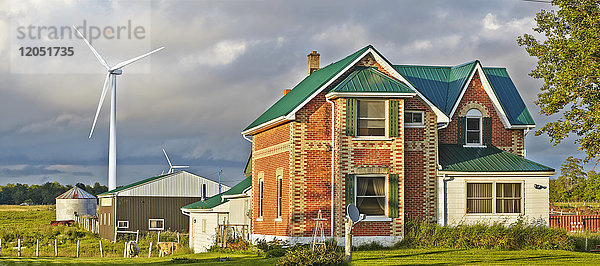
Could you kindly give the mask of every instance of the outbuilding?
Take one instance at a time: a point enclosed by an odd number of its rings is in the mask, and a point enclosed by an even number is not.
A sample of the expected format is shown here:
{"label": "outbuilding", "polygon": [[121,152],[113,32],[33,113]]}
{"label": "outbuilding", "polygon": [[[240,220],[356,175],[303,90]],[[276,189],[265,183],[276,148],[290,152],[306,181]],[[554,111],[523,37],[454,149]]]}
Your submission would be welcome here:
{"label": "outbuilding", "polygon": [[180,210],[181,207],[203,199],[206,199],[217,194],[221,191],[227,191],[229,187],[214,181],[186,171],[177,172],[148,178],[134,183],[119,187],[113,190],[98,195],[100,205],[98,210],[99,232],[101,237],[111,240],[116,240],[118,234],[125,234],[138,232],[143,233],[161,231],[166,230],[187,233],[189,224],[188,217],[182,214]]}
{"label": "outbuilding", "polygon": [[209,251],[207,250],[216,243],[219,233],[225,228],[230,235],[248,240],[251,232],[251,208],[252,186],[252,178],[250,175],[227,191],[204,200],[196,202],[181,208],[181,210],[184,214],[189,215],[189,224],[190,232],[189,247],[196,253]]}
{"label": "outbuilding", "polygon": [[56,198],[56,220],[58,221],[75,220],[76,216],[82,217],[89,216],[95,216],[97,207],[97,199],[95,196],[76,186],[57,197]]}

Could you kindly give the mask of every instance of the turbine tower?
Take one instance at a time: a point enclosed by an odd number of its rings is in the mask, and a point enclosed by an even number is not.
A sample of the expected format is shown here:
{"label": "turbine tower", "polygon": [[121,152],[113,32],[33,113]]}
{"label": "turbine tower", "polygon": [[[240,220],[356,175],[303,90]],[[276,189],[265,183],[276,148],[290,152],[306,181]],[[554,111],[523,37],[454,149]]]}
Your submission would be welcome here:
{"label": "turbine tower", "polygon": [[188,168],[190,167],[186,165],[179,166],[175,165],[172,165],[172,164],[164,148],[162,149],[168,163],[170,167],[168,172],[166,173],[169,174],[173,173],[174,168],[175,169],[179,169]]}
{"label": "turbine tower", "polygon": [[[75,26],[72,26],[80,37],[81,37],[101,64],[108,72],[105,79],[103,88],[91,130],[88,138],[91,138],[104,100],[109,87],[111,87],[111,103],[109,129],[109,155],[108,178],[108,189],[112,190],[116,188],[116,77],[122,74],[122,68],[141,59],[161,50],[165,47],[161,47],[145,54],[121,62],[111,67],[107,63],[91,45],[83,35],[79,32]],[[112,87],[110,84],[112,80]]]}

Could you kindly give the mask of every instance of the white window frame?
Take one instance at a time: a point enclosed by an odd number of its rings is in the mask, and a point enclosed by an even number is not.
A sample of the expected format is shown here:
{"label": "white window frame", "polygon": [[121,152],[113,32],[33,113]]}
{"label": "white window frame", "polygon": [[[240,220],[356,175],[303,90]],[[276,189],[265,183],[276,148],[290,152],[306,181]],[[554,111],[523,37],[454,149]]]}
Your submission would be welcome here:
{"label": "white window frame", "polygon": [[[121,221],[121,220],[117,222],[117,228],[121,228],[125,229],[129,228],[129,221]],[[121,226],[121,222],[122,223],[126,224],[123,226]]]}
{"label": "white window frame", "polygon": [[[154,218],[150,218],[152,219],[148,219],[148,227],[149,229],[147,230],[164,230],[164,228],[165,224],[164,219]],[[151,222],[154,221],[161,221],[162,223],[162,227],[160,228],[156,227],[156,228],[151,227]]]}
{"label": "white window frame", "polygon": [[[485,147],[483,144],[483,117],[482,113],[478,109],[474,108],[468,111],[465,118],[465,145],[463,146],[476,147]],[[468,126],[468,120],[471,119],[478,119],[479,125],[479,142],[477,143],[469,143],[468,140],[468,135],[469,131]]]}
{"label": "white window frame", "polygon": [[[354,107],[355,120],[354,123],[354,131],[355,129],[354,135],[356,139],[365,140],[373,139],[374,140],[391,140],[389,137],[389,100],[385,99],[373,99],[370,98],[366,99],[356,99],[356,103]],[[380,136],[367,136],[359,135],[359,111],[360,101],[369,101],[376,102],[374,101],[384,102],[384,108],[385,106],[384,115],[385,120],[384,123],[384,135]],[[375,119],[380,119],[379,117]]]}
{"label": "white window frame", "polygon": [[388,208],[389,204],[389,186],[388,182],[389,180],[388,175],[376,174],[368,174],[364,175],[354,175],[354,201],[355,205],[358,201],[357,199],[358,195],[358,188],[357,184],[359,178],[380,177],[384,177],[385,194],[385,198],[384,215],[365,215],[365,219],[362,221],[390,221],[393,219],[389,218],[389,212]]}
{"label": "white window frame", "polygon": [[407,123],[405,122],[404,124],[406,128],[424,128],[425,126],[424,115],[424,111],[412,110],[406,110],[404,114],[404,119],[406,119],[406,115],[410,113],[413,114],[420,114],[421,118],[421,122],[419,123]]}
{"label": "white window frame", "polygon": [[[522,180],[504,180],[500,181],[486,180],[466,180],[464,183],[464,197],[465,201],[464,202],[465,206],[464,211],[465,215],[473,215],[480,216],[491,215],[498,216],[496,215],[511,216],[516,216],[525,214],[525,182]],[[467,183],[492,183],[492,213],[467,213]],[[516,213],[501,213],[497,212],[496,205],[497,199],[496,184],[500,183],[506,183],[510,184],[519,183],[521,184],[520,207],[520,212]]]}

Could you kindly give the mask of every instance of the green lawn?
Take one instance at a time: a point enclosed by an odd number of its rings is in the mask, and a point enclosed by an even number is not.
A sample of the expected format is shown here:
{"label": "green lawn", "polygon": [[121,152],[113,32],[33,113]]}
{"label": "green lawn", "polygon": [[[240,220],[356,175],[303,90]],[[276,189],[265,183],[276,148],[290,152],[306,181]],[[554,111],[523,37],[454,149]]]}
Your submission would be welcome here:
{"label": "green lawn", "polygon": [[[564,251],[546,250],[510,251],[486,250],[474,249],[470,250],[448,249],[397,249],[393,250],[365,251],[354,252],[354,260],[352,265],[459,265],[463,264],[484,265],[525,265],[529,264],[542,265],[600,265],[600,254]],[[202,254],[190,254],[174,256],[176,258],[184,258],[188,260],[172,261],[173,257],[157,258],[136,258],[132,259],[116,258],[1,258],[0,264],[80,264],[84,265],[129,264],[138,264],[147,263],[153,265],[171,265],[180,263],[190,265],[198,264],[207,265],[273,265],[278,259],[265,259],[256,255],[249,255],[214,253],[206,253]]]}

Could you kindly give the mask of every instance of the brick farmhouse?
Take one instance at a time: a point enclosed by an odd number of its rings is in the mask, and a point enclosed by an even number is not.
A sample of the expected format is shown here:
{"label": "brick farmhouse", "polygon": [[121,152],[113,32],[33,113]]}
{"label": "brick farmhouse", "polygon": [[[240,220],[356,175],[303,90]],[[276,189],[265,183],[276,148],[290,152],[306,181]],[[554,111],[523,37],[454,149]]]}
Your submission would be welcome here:
{"label": "brick farmhouse", "polygon": [[313,51],[308,55],[309,75],[263,113],[241,133],[252,142],[251,166],[253,194],[252,201],[252,239],[281,239],[291,243],[310,241],[319,212],[321,212],[326,235],[341,239],[344,235],[345,207],[354,203],[366,219],[354,227],[355,244],[376,241],[388,246],[404,238],[404,225],[409,219],[450,225],[465,222],[515,221],[519,216],[545,225],[548,220],[548,178],[555,173],[553,169],[525,159],[525,136],[535,125],[506,69],[483,67],[479,61],[452,66],[393,65],[370,44],[341,60],[319,69],[319,54]]}

